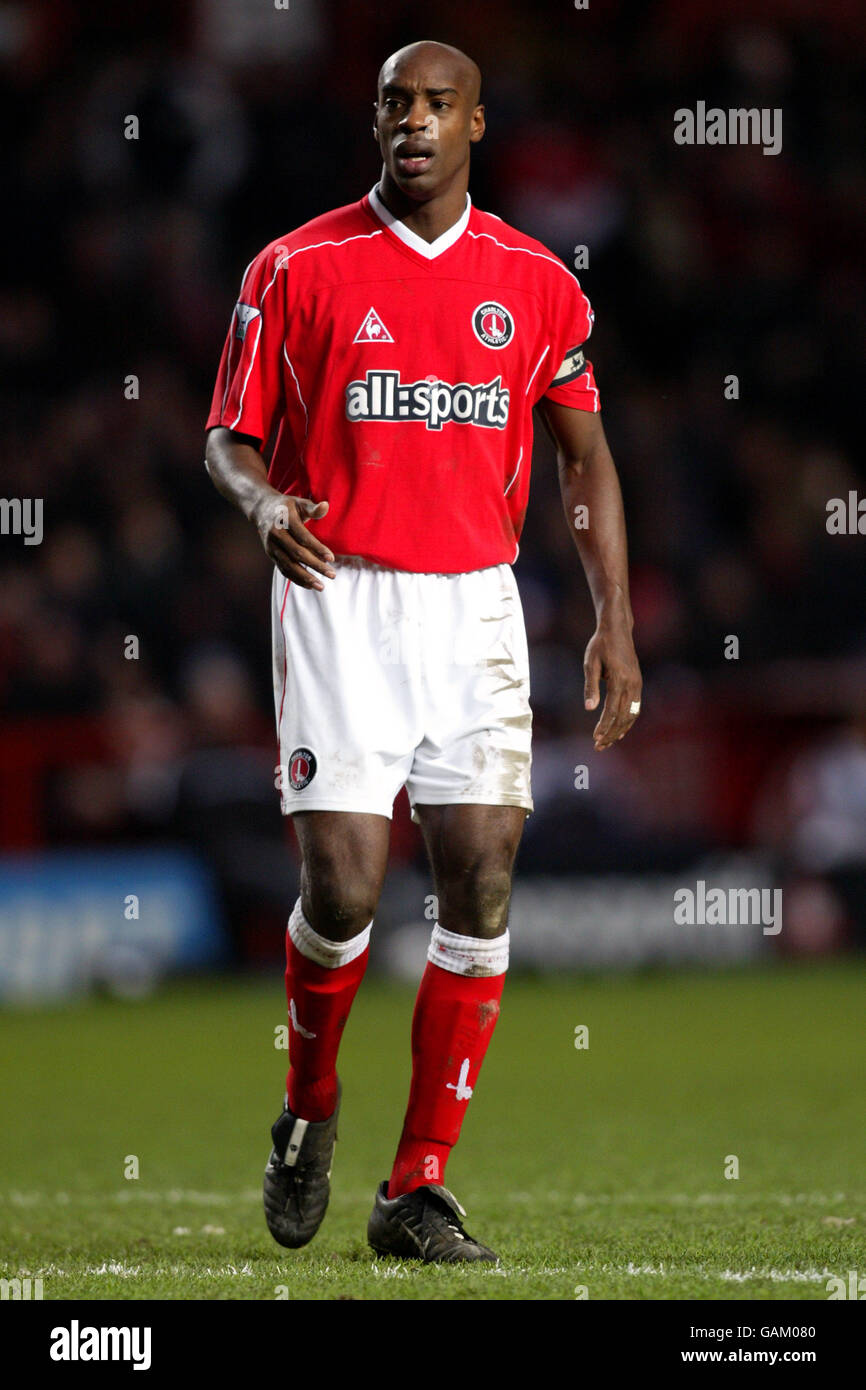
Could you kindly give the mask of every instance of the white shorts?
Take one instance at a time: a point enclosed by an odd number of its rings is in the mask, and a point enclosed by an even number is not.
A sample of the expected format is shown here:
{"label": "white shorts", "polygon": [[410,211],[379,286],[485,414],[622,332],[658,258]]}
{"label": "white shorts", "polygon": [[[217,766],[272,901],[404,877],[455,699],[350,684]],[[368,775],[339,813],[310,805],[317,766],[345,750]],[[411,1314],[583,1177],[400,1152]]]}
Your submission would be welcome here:
{"label": "white shorts", "polygon": [[299,588],[275,569],[272,588],[273,668],[279,755],[278,783],[283,814],[312,809],[377,813],[390,818],[396,795],[405,784],[413,810],[416,804],[468,803],[521,806],[530,812],[531,719],[527,644],[520,600],[510,564],[454,575],[395,571],[355,557],[339,557],[323,592]]}

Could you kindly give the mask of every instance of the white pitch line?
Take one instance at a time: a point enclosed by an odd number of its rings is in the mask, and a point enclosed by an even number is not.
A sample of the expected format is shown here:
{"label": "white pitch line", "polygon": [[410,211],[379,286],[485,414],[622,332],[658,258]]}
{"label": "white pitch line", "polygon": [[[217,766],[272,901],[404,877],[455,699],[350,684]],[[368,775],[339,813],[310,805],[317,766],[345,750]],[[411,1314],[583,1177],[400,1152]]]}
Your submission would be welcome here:
{"label": "white pitch line", "polygon": [[99,1265],[88,1265],[76,1270],[68,1270],[49,1264],[37,1277],[48,1278],[116,1277],[124,1279],[180,1277],[193,1282],[229,1277],[259,1277],[267,1280],[271,1277],[255,1270],[249,1262],[239,1266],[228,1264],[223,1266],[192,1269],[184,1265],[157,1266],[127,1265],[119,1261],[109,1261]]}
{"label": "white pitch line", "polygon": [[[479,1274],[485,1277],[561,1277],[614,1276],[688,1279],[742,1283],[758,1281],[801,1284],[824,1283],[839,1273],[825,1268],[785,1269],[752,1267],[742,1270],[729,1269],[715,1270],[702,1265],[686,1267],[629,1263],[625,1264],[576,1262],[567,1266],[540,1265],[532,1266],[506,1264],[481,1268],[454,1266],[385,1266],[371,1261],[370,1272],[381,1280],[431,1278],[450,1279],[454,1277],[471,1278]],[[58,1278],[111,1277],[124,1279],[181,1277],[196,1284],[223,1278],[257,1278],[267,1284],[276,1276],[247,1262],[240,1266],[229,1264],[198,1269],[179,1264],[146,1266],[126,1264],[120,1261],[106,1261],[99,1265],[87,1265],[78,1270],[67,1270],[52,1263],[39,1270],[18,1271],[20,1277]],[[307,1272],[304,1277],[344,1279],[350,1271],[346,1268],[328,1266]]]}
{"label": "white pitch line", "polygon": [[753,1267],[743,1270],[714,1270],[702,1265],[689,1267],[641,1265],[632,1262],[622,1265],[608,1263],[596,1264],[577,1261],[570,1266],[555,1266],[543,1265],[531,1266],[506,1264],[482,1270],[457,1266],[420,1266],[411,1270],[379,1271],[372,1265],[373,1272],[384,1278],[404,1278],[432,1272],[435,1277],[450,1277],[453,1273],[465,1278],[482,1271],[485,1276],[513,1277],[518,1276],[566,1276],[571,1278],[595,1275],[641,1277],[713,1280],[739,1283],[753,1281],[804,1283],[824,1282],[839,1272],[825,1269],[784,1270]]}
{"label": "white pitch line", "polygon": [[779,1270],[774,1268],[764,1269],[753,1266],[744,1270],[715,1270],[702,1265],[688,1267],[639,1265],[629,1262],[625,1267],[609,1264],[581,1266],[586,1270],[606,1274],[625,1274],[636,1277],[651,1276],[686,1278],[696,1277],[706,1280],[718,1279],[723,1281],[744,1282],[755,1280],[764,1280],[772,1282],[820,1282],[833,1277],[833,1271],[813,1269],[800,1270],[794,1269]]}
{"label": "white pitch line", "polygon": [[249,1189],[234,1193],[174,1189],[167,1191],[152,1191],[131,1186],[111,1193],[79,1193],[75,1194],[13,1191],[6,1194],[0,1193],[0,1202],[7,1201],[11,1206],[31,1207],[46,1203],[104,1206],[108,1201],[121,1206],[138,1202],[174,1206],[186,1203],[193,1205],[228,1205],[246,1202],[261,1202],[261,1189]]}
{"label": "white pitch line", "polygon": [[550,1202],[559,1205],[592,1206],[649,1204],[688,1205],[728,1205],[734,1207],[746,1204],[772,1203],[786,1206],[807,1205],[866,1204],[866,1194],[811,1192],[813,1193],[707,1192],[694,1194],[678,1193],[628,1192],[616,1193],[566,1193],[548,1191],[543,1193],[517,1192],[502,1194],[505,1200],[530,1203]]}
{"label": "white pitch line", "polygon": [[[497,1200],[515,1203],[570,1205],[581,1207],[650,1204],[683,1205],[722,1205],[734,1207],[770,1203],[786,1206],[809,1205],[827,1206],[841,1204],[866,1205],[866,1194],[813,1192],[807,1193],[704,1192],[695,1194],[638,1192],[606,1193],[563,1193],[549,1190],[544,1192],[508,1191],[499,1194]],[[0,1194],[0,1203],[7,1202],[12,1206],[29,1207],[45,1203],[104,1206],[108,1202],[124,1205],[138,1202],[171,1205],[225,1205],[261,1201],[261,1190],[255,1187],[235,1192],[207,1192],[194,1189],[171,1189],[163,1192],[141,1189],[130,1183],[128,1187],[109,1193],[22,1192],[15,1190]],[[333,1195],[345,1204],[370,1200],[370,1189],[338,1190]]]}

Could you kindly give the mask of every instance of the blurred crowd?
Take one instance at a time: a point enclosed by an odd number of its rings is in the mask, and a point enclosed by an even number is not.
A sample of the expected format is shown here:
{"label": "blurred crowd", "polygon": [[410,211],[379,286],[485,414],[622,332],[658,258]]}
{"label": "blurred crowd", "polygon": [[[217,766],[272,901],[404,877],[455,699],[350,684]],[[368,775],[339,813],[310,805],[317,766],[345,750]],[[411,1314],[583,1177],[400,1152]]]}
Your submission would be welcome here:
{"label": "blurred crowd", "polygon": [[[866,171],[862,155],[866,11],[786,0],[719,6],[700,0],[571,8],[567,0],[505,0],[473,7],[447,0],[422,15],[403,0],[382,7],[348,0],[293,0],[286,10],[228,0],[73,6],[37,0],[3,6],[0,39],[8,233],[14,240],[0,283],[0,347],[6,446],[0,459],[0,496],[45,498],[43,544],[2,536],[0,580],[0,706],[8,729],[39,718],[45,734],[38,836],[51,844],[181,833],[222,844],[231,884],[280,872],[282,831],[276,805],[266,562],[253,531],[213,490],[203,468],[203,428],[220,351],[243,268],[266,241],[370,189],[381,170],[371,131],[376,71],[388,52],[419,36],[461,45],[482,65],[489,132],[474,154],[473,201],[543,240],[571,266],[581,245],[589,260],[577,273],[597,312],[591,348],[608,432],[626,495],[637,641],[647,684],[646,728],[609,755],[590,811],[578,808],[571,769],[591,757],[580,667],[593,616],[571,536],[562,516],[549,444],[537,439],[532,499],[517,570],[533,652],[538,818],[524,860],[545,869],[677,862],[726,838],[797,847],[797,797],[781,769],[798,757],[836,759],[839,814],[854,823],[865,807],[863,709],[853,694],[792,728],[790,746],[755,762],[752,791],[721,826],[697,803],[687,742],[705,749],[723,709],[720,749],[777,746],[778,730],[754,702],[751,672],[789,662],[792,683],[813,663],[856,663],[866,658],[862,536],[827,533],[826,502],[866,486],[858,465],[858,377],[866,352]],[[673,111],[696,104],[782,108],[783,148],[677,146]],[[75,730],[98,724],[99,756],[78,754]],[[395,848],[412,856],[418,845],[400,815]],[[846,839],[851,863],[866,864],[864,839]],[[724,660],[727,635],[740,638],[737,662]],[[124,139],[127,116],[138,117],[139,139]]]}

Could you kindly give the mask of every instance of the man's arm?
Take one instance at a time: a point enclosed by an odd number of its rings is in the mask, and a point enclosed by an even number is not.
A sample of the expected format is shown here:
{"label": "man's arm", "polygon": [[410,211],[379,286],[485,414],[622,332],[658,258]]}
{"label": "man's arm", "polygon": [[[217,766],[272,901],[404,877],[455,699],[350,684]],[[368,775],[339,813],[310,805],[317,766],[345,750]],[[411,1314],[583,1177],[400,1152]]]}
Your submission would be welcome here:
{"label": "man's arm", "polygon": [[[587,646],[584,660],[586,709],[596,709],[600,699],[599,682],[603,677],[607,686],[604,707],[593,734],[596,749],[602,751],[624,736],[637,717],[630,707],[641,702],[642,678],[632,639],[633,618],[629,597],[626,530],[619,481],[599,414],[568,407],[544,399],[538,404],[543,422],[557,450],[560,489],[567,520],[585,570],[596,613],[596,629]],[[587,525],[575,526],[579,507],[586,507]]]}
{"label": "man's arm", "polygon": [[205,462],[208,473],[217,490],[238,508],[255,525],[267,555],[286,577],[302,587],[323,590],[325,585],[316,576],[334,577],[332,552],[306,529],[305,520],[322,518],[328,510],[328,503],[284,495],[269,485],[267,466],[255,439],[219,426],[208,431]]}

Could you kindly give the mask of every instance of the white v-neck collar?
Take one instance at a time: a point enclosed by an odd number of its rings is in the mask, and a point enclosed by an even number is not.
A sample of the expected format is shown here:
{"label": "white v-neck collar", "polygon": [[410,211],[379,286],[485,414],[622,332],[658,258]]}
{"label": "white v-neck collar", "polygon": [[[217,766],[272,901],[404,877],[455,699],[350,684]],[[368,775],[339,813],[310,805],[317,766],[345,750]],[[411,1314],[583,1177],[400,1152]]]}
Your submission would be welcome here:
{"label": "white v-neck collar", "polygon": [[427,241],[409,228],[392,214],[382,201],[376,184],[368,195],[370,206],[376,215],[401,241],[418,254],[427,259],[434,259],[455,244],[463,234],[467,227],[471,211],[471,199],[467,192],[465,209],[459,220],[432,242]]}

